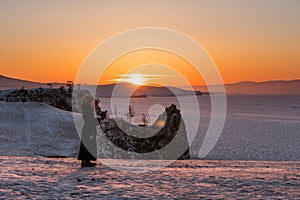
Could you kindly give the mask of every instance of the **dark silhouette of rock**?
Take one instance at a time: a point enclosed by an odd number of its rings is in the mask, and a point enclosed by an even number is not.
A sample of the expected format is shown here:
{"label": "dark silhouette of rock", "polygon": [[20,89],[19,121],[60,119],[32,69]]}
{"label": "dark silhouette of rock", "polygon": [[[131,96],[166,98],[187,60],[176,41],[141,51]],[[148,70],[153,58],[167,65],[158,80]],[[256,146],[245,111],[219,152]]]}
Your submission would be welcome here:
{"label": "dark silhouette of rock", "polygon": [[131,125],[122,120],[115,121],[114,119],[106,119],[101,121],[101,126],[103,131],[103,135],[101,135],[98,142],[101,147],[98,156],[106,158],[139,159],[190,159],[188,140],[184,122],[181,117],[180,110],[178,110],[174,104],[164,110],[166,111],[159,116],[155,123],[151,126],[143,127]]}
{"label": "dark silhouette of rock", "polygon": [[[72,111],[72,96],[73,87],[74,87],[70,82],[66,87],[62,86],[58,88],[52,88],[51,86],[48,88],[44,88],[40,87],[38,88],[28,89],[28,90],[23,87],[20,89],[11,90],[5,91],[5,95],[0,96],[0,101],[11,102],[42,102],[59,109],[68,111]],[[77,112],[81,112],[80,105],[81,105],[81,100],[84,95],[88,93],[88,91],[86,90],[75,90],[77,91],[73,95],[78,95],[74,99],[80,101],[76,103],[80,106],[75,107],[77,106],[75,106],[73,111]]]}

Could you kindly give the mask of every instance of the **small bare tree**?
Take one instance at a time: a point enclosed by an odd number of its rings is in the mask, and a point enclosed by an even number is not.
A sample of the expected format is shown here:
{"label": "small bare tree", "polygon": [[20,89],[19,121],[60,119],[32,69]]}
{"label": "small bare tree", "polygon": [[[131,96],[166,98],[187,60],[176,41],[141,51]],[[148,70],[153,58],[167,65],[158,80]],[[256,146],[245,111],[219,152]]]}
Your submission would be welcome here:
{"label": "small bare tree", "polygon": [[130,104],[128,108],[128,113],[125,114],[129,120],[130,126],[131,124],[133,116],[134,118],[135,113],[134,109]]}
{"label": "small bare tree", "polygon": [[142,113],[142,118],[143,126],[147,126],[148,121],[147,118],[146,114],[144,113]]}

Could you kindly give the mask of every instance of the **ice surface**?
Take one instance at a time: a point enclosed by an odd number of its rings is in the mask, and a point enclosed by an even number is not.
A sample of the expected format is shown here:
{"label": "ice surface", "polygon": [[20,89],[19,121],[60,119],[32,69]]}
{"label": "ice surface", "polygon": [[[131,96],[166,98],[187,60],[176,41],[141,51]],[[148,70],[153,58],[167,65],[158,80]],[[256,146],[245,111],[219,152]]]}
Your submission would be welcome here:
{"label": "ice surface", "polygon": [[[227,114],[224,128],[218,142],[214,148],[205,159],[246,160],[300,160],[300,96],[285,96],[241,95],[229,95],[227,98]],[[183,103],[187,105],[185,111],[185,121],[191,147],[191,154],[193,158],[198,158],[198,153],[209,125],[210,121],[211,105],[209,95],[198,96],[200,111],[200,119],[195,117],[195,110],[193,106],[189,104],[189,97],[184,97]],[[140,114],[148,112],[153,104],[165,106],[169,105],[171,102],[176,104],[180,108],[182,107],[175,97],[150,97],[146,98],[140,98],[132,99],[130,103],[135,106],[134,107],[137,114],[132,121],[139,123],[141,119]],[[117,105],[113,105],[112,110],[111,109],[110,99],[101,99],[101,104],[104,109],[108,109],[110,114]],[[193,140],[192,133],[196,128],[197,122],[199,122],[199,127],[196,138]],[[122,118],[122,109],[117,107],[119,114]]]}

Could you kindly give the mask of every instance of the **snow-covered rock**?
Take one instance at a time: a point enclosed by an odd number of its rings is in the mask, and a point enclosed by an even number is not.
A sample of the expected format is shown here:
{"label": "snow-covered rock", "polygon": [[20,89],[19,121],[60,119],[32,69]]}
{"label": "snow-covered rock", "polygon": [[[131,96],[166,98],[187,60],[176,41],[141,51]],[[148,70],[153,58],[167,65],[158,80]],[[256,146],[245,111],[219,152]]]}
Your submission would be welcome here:
{"label": "snow-covered rock", "polygon": [[166,108],[164,113],[160,115],[154,124],[148,127],[141,127],[132,125],[120,119],[121,120],[106,119],[101,122],[101,126],[103,131],[98,138],[98,156],[105,158],[132,159],[161,159],[174,160],[181,159],[179,160],[190,159],[188,139],[184,121],[181,117],[180,110],[179,111],[173,103],[172,105]]}

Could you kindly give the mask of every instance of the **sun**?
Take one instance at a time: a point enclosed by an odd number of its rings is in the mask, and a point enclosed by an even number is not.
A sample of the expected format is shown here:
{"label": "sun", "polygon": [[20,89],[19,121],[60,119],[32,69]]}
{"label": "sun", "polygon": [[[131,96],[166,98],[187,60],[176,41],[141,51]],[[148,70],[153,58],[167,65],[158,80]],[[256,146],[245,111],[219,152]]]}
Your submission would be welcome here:
{"label": "sun", "polygon": [[146,79],[142,76],[144,75],[138,74],[130,74],[127,79],[126,81],[136,85],[140,85],[144,84],[145,80]]}

